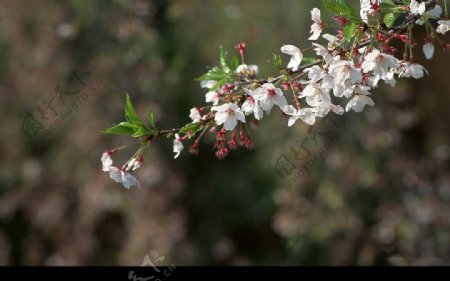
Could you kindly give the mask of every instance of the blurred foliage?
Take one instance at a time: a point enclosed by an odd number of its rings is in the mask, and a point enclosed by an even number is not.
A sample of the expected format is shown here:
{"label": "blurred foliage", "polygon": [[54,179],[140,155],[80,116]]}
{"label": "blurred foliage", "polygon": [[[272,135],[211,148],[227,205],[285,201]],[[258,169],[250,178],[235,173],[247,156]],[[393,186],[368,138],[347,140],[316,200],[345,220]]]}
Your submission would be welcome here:
{"label": "blurred foliage", "polygon": [[[99,132],[122,119],[125,93],[129,93],[141,119],[152,109],[159,128],[177,127],[187,121],[190,107],[204,102],[204,92],[194,79],[205,72],[206,66],[216,65],[220,44],[231,53],[235,43],[245,41],[248,47],[247,62],[260,65],[262,77],[276,72],[268,61],[283,43],[308,47],[307,36],[310,24],[310,10],[317,1],[300,1],[140,0],[50,1],[17,0],[0,2],[0,109],[3,127],[0,136],[0,265],[141,265],[144,257],[154,250],[166,257],[164,264],[187,265],[369,265],[449,264],[450,234],[449,110],[449,85],[443,70],[449,63],[449,57],[439,53],[433,62],[423,63],[432,76],[410,84],[401,81],[395,89],[383,87],[374,92],[377,106],[363,114],[322,121],[312,129],[300,125],[288,130],[285,118],[278,112],[261,122],[259,130],[252,130],[257,144],[256,151],[240,151],[223,161],[213,158],[212,143],[202,143],[198,157],[186,155],[174,161],[170,141],[157,141],[146,156],[143,168],[137,173],[143,188],[129,191],[109,180],[108,175],[102,172],[99,159],[103,150],[127,144],[128,138],[103,136]],[[102,81],[101,87],[89,94],[70,115],[69,121],[51,131],[51,136],[43,143],[32,142],[21,130],[27,114],[36,112],[38,106],[54,97],[56,88],[70,78],[74,69],[88,69],[93,79]],[[288,175],[280,176],[275,167],[280,158],[285,156],[295,168]],[[299,142],[308,146],[309,154],[296,155]],[[128,155],[119,155],[115,161],[124,161]],[[63,109],[55,100],[57,115]],[[335,135],[330,141],[328,132]]]}

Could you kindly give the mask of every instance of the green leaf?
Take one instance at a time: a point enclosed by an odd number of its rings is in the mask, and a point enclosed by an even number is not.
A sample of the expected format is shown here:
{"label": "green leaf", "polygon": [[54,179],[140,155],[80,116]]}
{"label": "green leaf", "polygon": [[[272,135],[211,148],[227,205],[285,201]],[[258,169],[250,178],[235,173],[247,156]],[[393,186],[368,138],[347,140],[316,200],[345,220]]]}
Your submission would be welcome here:
{"label": "green leaf", "polygon": [[102,133],[106,134],[123,135],[130,135],[134,133],[137,128],[136,126],[130,123],[126,122],[122,122],[110,128],[102,131]]}
{"label": "green leaf", "polygon": [[223,72],[227,74],[231,72],[231,70],[226,60],[227,52],[226,53],[221,45],[220,48],[220,64],[223,71]]}
{"label": "green leaf", "polygon": [[128,94],[126,95],[125,112],[125,117],[127,121],[133,124],[136,123],[141,123],[141,122],[135,110],[130,98]]}
{"label": "green leaf", "polygon": [[344,38],[348,41],[350,41],[355,35],[354,33],[358,26],[355,22],[351,22],[348,24],[343,28],[344,32]]}
{"label": "green leaf", "polygon": [[351,21],[361,22],[360,18],[354,9],[348,4],[346,0],[322,0],[324,4],[325,8],[326,8],[332,12],[347,19]]}
{"label": "green leaf", "polygon": [[149,125],[152,127],[150,128],[156,129],[154,117],[154,114],[151,110],[149,113]]}
{"label": "green leaf", "polygon": [[137,138],[150,135],[154,135],[155,134],[151,134],[148,130],[142,128],[138,128],[132,135],[132,137]]}
{"label": "green leaf", "polygon": [[181,134],[187,134],[185,133],[189,132],[191,133],[191,137],[193,137],[196,133],[202,129],[201,124],[199,123],[190,123],[186,125],[178,132]]}
{"label": "green leaf", "polygon": [[394,23],[396,19],[396,15],[393,13],[388,13],[386,14],[385,15],[383,21],[387,27],[391,27]]}
{"label": "green leaf", "polygon": [[200,81],[213,80],[217,80],[215,81],[221,80],[227,78],[226,73],[221,69],[216,67],[209,70],[209,71],[198,78],[196,80]]}
{"label": "green leaf", "polygon": [[397,7],[397,5],[390,0],[386,0],[382,1],[379,5],[379,6],[382,12],[384,12],[386,10],[390,9],[394,7]]}
{"label": "green leaf", "polygon": [[316,59],[312,57],[304,57],[302,61],[303,65],[307,65],[312,64],[316,62]]}
{"label": "green leaf", "polygon": [[126,135],[130,135],[133,137],[138,138],[144,136],[149,136],[156,135],[157,131],[154,120],[154,116],[151,110],[149,114],[149,118],[150,128],[143,123],[138,117],[134,108],[131,102],[129,95],[127,93],[126,97],[125,108],[125,117],[128,122],[122,122],[101,132],[107,134]]}
{"label": "green leaf", "polygon": [[225,79],[222,79],[216,82],[214,85],[210,90],[213,91],[219,88],[229,81],[227,78],[223,78]]}
{"label": "green leaf", "polygon": [[273,54],[273,57],[271,62],[275,67],[279,69],[283,69],[283,64],[281,56],[278,54]]}
{"label": "green leaf", "polygon": [[398,7],[394,7],[388,10],[383,19],[383,21],[387,27],[392,27],[399,16],[405,11],[401,10],[403,9]]}
{"label": "green leaf", "polygon": [[233,56],[229,64],[230,68],[234,71],[238,68],[240,64],[240,60],[237,56]]}

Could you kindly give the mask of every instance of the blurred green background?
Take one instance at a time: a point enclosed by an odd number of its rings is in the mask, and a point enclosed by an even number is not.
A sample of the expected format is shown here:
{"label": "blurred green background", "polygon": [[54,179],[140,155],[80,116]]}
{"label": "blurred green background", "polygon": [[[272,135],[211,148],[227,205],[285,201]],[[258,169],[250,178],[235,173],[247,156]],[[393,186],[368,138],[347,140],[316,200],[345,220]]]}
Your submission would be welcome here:
{"label": "blurred green background", "polygon": [[[449,167],[450,105],[449,58],[438,47],[434,61],[420,61],[431,75],[419,81],[399,81],[396,88],[381,87],[373,92],[377,106],[362,113],[324,119],[312,128],[299,124],[288,130],[286,117],[275,111],[252,132],[257,150],[233,152],[225,161],[214,158],[211,140],[202,143],[198,157],[186,153],[174,161],[171,140],[158,140],[146,155],[144,165],[136,174],[144,188],[126,190],[101,171],[100,155],[104,150],[130,143],[128,138],[103,136],[99,131],[122,120],[125,93],[129,93],[141,116],[154,109],[160,128],[177,127],[187,122],[190,107],[204,103],[204,92],[195,80],[206,68],[217,64],[220,44],[232,53],[234,44],[244,41],[248,44],[246,62],[259,65],[262,77],[277,73],[267,61],[285,44],[294,44],[307,49],[311,7],[323,8],[318,1],[220,0],[145,1],[131,0],[56,1],[44,0],[0,0],[0,116],[2,125],[0,143],[0,265],[140,265],[148,254],[155,264],[196,265],[450,265],[450,171]],[[46,138],[39,141],[29,137],[30,116],[45,118],[53,127]],[[119,163],[132,154],[133,149],[121,151],[114,159]],[[417,39],[420,47],[425,35],[419,33]]]}

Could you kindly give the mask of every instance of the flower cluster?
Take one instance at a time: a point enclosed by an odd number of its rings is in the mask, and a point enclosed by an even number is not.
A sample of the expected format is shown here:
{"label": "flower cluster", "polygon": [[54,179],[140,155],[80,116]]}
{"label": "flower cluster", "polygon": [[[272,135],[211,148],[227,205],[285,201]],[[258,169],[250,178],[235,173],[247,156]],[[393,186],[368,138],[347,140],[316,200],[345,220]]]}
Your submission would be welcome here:
{"label": "flower cluster", "polygon": [[118,183],[122,183],[124,187],[128,189],[132,187],[132,186],[136,186],[140,189],[140,185],[135,176],[134,177],[131,173],[140,167],[143,160],[141,155],[132,158],[120,168],[113,166],[113,161],[110,156],[116,151],[114,150],[111,151],[105,151],[102,155],[101,159],[103,168],[102,170],[109,173],[111,179]]}
{"label": "flower cluster", "polygon": [[[258,79],[259,70],[258,66],[245,64],[245,42],[235,45],[240,54],[229,61],[225,52],[221,49],[220,66],[211,69],[199,79],[202,88],[207,89],[205,96],[206,106],[191,108],[189,116],[192,122],[178,129],[162,131],[155,128],[152,114],[149,127],[137,119],[131,104],[127,104],[126,110],[127,124],[122,123],[114,127],[109,133],[126,133],[141,139],[142,145],[138,155],[131,159],[120,169],[112,166],[111,152],[105,152],[102,157],[103,170],[110,173],[110,177],[128,188],[133,185],[138,185],[136,178],[130,174],[142,163],[141,149],[149,144],[155,137],[164,136],[173,137],[173,150],[175,158],[179,157],[187,142],[193,140],[188,151],[196,155],[199,151],[200,139],[208,133],[213,135],[215,140],[215,155],[222,159],[239,146],[252,150],[255,146],[249,133],[248,123],[257,123],[274,111],[278,111],[287,117],[287,126],[293,126],[299,119],[308,125],[314,125],[317,118],[322,118],[331,113],[341,115],[348,111],[362,112],[366,107],[375,105],[371,91],[383,82],[394,87],[398,78],[422,78],[426,72],[425,68],[414,61],[414,49],[417,44],[413,35],[415,25],[425,25],[428,35],[422,48],[425,57],[430,60],[433,56],[436,42],[449,49],[441,37],[450,30],[447,8],[443,9],[437,0],[422,1],[412,0],[385,1],[381,0],[361,0],[359,16],[346,1],[323,0],[325,7],[335,13],[334,19],[338,26],[336,35],[323,32],[327,27],[333,25],[323,21],[319,8],[314,8],[311,12],[312,24],[308,41],[313,41],[311,46],[303,50],[293,45],[283,45],[279,51],[290,59],[287,66],[283,68],[281,56],[275,54],[273,64],[281,70],[278,76],[265,79]],[[403,57],[397,58],[398,50],[390,43],[396,39],[404,43]]]}

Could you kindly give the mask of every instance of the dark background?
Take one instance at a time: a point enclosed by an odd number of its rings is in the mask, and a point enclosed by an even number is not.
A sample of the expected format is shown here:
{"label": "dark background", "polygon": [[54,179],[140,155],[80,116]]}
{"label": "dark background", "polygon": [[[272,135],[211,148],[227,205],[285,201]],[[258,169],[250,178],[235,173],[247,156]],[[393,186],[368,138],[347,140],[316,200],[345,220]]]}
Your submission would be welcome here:
{"label": "dark background", "polygon": [[[234,53],[234,43],[247,42],[247,63],[259,64],[261,77],[277,74],[267,61],[285,44],[294,44],[307,49],[311,7],[323,8],[318,1],[226,1],[214,0],[152,1],[98,0],[92,1],[0,0],[0,119],[0,265],[141,265],[146,254],[154,264],[197,265],[448,265],[450,261],[450,174],[449,57],[437,47],[434,61],[424,61],[420,50],[425,34],[417,33],[416,59],[428,69],[430,76],[418,81],[402,80],[393,88],[382,86],[372,93],[377,106],[362,113],[324,119],[311,129],[301,123],[287,129],[287,119],[275,110],[252,133],[257,145],[256,151],[235,151],[224,162],[214,158],[211,139],[204,141],[197,157],[185,153],[177,160],[173,160],[172,141],[163,139],[154,142],[137,174],[144,188],[128,190],[113,182],[101,170],[100,156],[103,150],[131,143],[129,138],[104,136],[99,131],[122,120],[125,93],[129,93],[142,118],[152,108],[160,128],[174,128],[189,122],[189,109],[204,102],[204,91],[194,79],[218,62],[219,45]],[[53,126],[45,139],[36,140],[30,132],[29,117],[42,118],[40,108]],[[125,161],[134,151],[130,148],[115,156],[116,164]],[[279,169],[279,163],[288,164],[289,171]],[[70,108],[78,96],[77,108]],[[81,75],[74,80],[73,71]]]}

